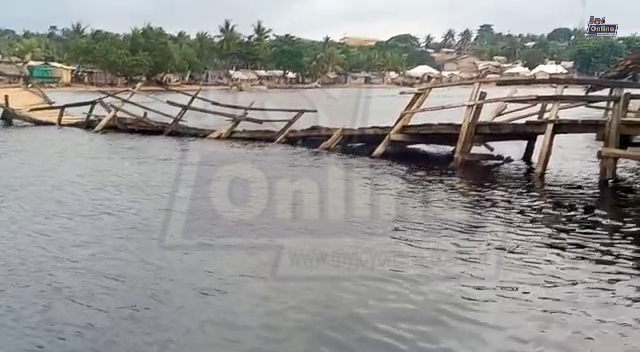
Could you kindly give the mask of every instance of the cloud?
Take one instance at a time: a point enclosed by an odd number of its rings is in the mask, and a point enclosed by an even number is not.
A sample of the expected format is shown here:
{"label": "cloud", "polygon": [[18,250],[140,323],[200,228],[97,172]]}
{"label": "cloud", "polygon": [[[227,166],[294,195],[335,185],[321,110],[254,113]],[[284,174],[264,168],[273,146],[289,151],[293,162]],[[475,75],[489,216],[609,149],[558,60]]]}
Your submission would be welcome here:
{"label": "cloud", "polygon": [[586,10],[582,9],[582,0],[543,0],[535,2],[528,0],[453,0],[445,1],[403,0],[272,0],[268,1],[246,0],[224,1],[198,0],[111,0],[107,2],[100,2],[81,0],[59,0],[55,2],[36,0],[21,0],[0,12],[0,22],[6,27],[18,30],[26,29],[44,31],[51,25],[65,27],[78,20],[92,27],[116,31],[127,31],[132,27],[150,23],[162,26],[171,31],[185,30],[191,33],[202,31],[216,32],[219,24],[226,18],[232,19],[242,32],[248,32],[257,20],[262,20],[277,33],[289,33],[308,38],[320,38],[327,34],[337,39],[345,34],[385,39],[395,34],[406,33],[422,36],[431,33],[439,36],[450,27],[460,31],[466,27],[473,29],[484,23],[492,23],[498,31],[517,33],[544,33],[561,26],[574,27],[586,23],[589,16],[606,17],[607,23],[619,24],[619,34],[624,35],[640,31],[637,15],[640,11],[640,0],[616,0],[614,5],[610,2],[586,0]]}

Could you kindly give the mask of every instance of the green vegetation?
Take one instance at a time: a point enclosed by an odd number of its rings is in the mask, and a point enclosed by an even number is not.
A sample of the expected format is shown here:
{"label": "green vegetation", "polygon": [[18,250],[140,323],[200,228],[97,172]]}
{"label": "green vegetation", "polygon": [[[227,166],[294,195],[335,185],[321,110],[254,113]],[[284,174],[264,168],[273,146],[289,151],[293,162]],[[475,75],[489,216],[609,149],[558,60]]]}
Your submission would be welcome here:
{"label": "green vegetation", "polygon": [[29,60],[57,61],[87,67],[97,68],[130,79],[141,76],[152,78],[165,73],[199,73],[207,69],[278,69],[300,73],[304,77],[314,79],[328,72],[357,71],[385,72],[390,71],[400,72],[421,64],[438,67],[428,49],[438,50],[445,48],[476,55],[483,60],[490,60],[495,56],[504,56],[510,61],[521,60],[526,66],[533,68],[547,59],[559,61],[574,61],[578,72],[592,75],[604,70],[629,50],[640,49],[640,37],[634,36],[622,38],[600,38],[586,37],[581,29],[558,28],[545,35],[523,34],[518,35],[495,32],[491,24],[483,24],[475,32],[467,28],[459,33],[452,29],[447,31],[439,41],[430,34],[421,39],[410,34],[400,34],[373,46],[353,48],[326,37],[321,41],[306,40],[289,34],[276,35],[259,20],[253,27],[253,33],[246,35],[239,33],[231,20],[225,20],[216,33],[200,32],[192,36],[183,31],[175,34],[168,33],[162,28],[149,25],[133,29],[130,33],[120,34],[86,27],[78,22],[67,28],[50,27],[48,33],[35,33],[25,30],[21,35],[10,29],[0,29],[0,51]]}

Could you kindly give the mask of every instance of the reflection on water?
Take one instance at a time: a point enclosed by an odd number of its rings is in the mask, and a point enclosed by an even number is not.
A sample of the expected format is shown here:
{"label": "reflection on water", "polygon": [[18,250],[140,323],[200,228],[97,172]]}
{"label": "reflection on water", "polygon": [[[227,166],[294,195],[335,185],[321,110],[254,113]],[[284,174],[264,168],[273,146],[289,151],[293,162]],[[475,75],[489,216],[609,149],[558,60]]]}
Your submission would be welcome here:
{"label": "reflection on water", "polygon": [[[0,335],[8,351],[176,351],[416,351],[633,350],[639,348],[640,198],[632,187],[639,179],[636,164],[621,162],[622,185],[602,191],[597,188],[597,144],[592,136],[559,136],[545,186],[535,182],[528,167],[520,162],[492,167],[475,166],[459,172],[449,168],[447,159],[434,154],[418,163],[377,160],[283,146],[107,134],[98,136],[81,130],[19,127],[0,130],[0,260],[4,269],[0,286]],[[391,94],[386,90],[309,92],[325,119],[388,122],[407,100],[384,96],[356,108],[346,102],[362,100],[364,94]],[[517,142],[496,144],[497,151],[518,160],[524,146]],[[263,96],[286,102],[287,93],[267,93]],[[237,94],[235,99],[255,100],[259,95]],[[288,105],[310,106],[290,96]]]}

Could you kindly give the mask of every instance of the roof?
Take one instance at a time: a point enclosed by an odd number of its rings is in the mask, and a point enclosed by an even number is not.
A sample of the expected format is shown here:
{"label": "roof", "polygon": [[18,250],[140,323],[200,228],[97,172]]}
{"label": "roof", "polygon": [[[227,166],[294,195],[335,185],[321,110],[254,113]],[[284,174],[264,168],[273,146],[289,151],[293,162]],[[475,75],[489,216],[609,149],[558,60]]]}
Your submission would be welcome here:
{"label": "roof", "polygon": [[25,65],[28,66],[37,66],[48,65],[57,68],[65,69],[70,70],[74,70],[78,68],[70,66],[55,62],[37,61],[30,61]]}
{"label": "roof", "polygon": [[24,76],[24,72],[18,67],[17,68],[14,64],[6,63],[0,63],[0,76]]}
{"label": "roof", "polygon": [[23,61],[21,58],[13,56],[6,56],[0,55],[0,62],[5,62],[12,63],[10,62],[22,63]]}
{"label": "roof", "polygon": [[411,77],[422,77],[425,75],[438,75],[440,72],[428,65],[419,65],[408,71],[405,74]]}
{"label": "roof", "polygon": [[531,72],[528,68],[521,66],[515,66],[505,71],[504,74],[512,74],[523,75],[527,75],[531,74]]}
{"label": "roof", "polygon": [[536,74],[542,72],[550,74],[563,74],[568,73],[568,71],[560,65],[554,64],[547,64],[545,65],[540,65],[535,68],[531,71],[532,74]]}

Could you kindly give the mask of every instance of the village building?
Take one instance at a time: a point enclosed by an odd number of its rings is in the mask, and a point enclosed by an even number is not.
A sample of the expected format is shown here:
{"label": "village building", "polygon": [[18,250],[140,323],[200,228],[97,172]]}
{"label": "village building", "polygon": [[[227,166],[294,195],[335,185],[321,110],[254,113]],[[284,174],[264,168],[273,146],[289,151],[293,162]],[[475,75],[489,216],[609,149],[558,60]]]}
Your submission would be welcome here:
{"label": "village building", "polygon": [[560,65],[556,64],[543,64],[538,66],[531,71],[531,74],[538,78],[549,78],[553,76],[562,76],[567,75],[568,71]]}
{"label": "village building", "polygon": [[464,54],[466,55],[453,56],[446,58],[442,55],[435,61],[442,64],[442,70],[445,71],[455,72],[456,71],[468,75],[473,75],[478,72],[477,63],[481,62],[478,58],[472,55]]}
{"label": "village building", "polygon": [[531,76],[531,72],[528,68],[518,65],[510,68],[503,72],[503,75],[508,77],[523,76]]}
{"label": "village building", "polygon": [[30,80],[34,82],[48,84],[53,84],[70,85],[72,82],[74,69],[76,68],[55,62],[35,61],[31,61],[26,64],[26,66],[30,74]]}
{"label": "village building", "polygon": [[21,83],[25,74],[20,65],[22,60],[16,57],[4,57],[0,55],[0,84],[14,84]]}

